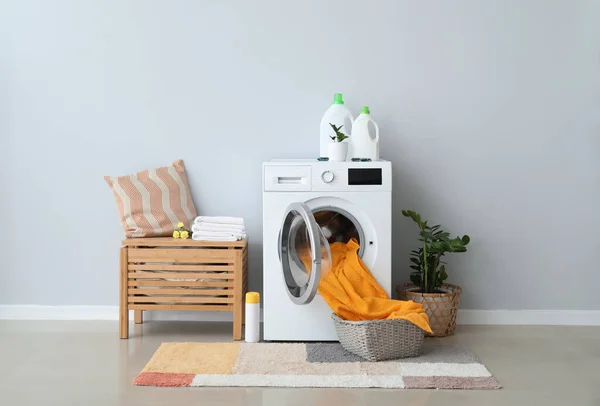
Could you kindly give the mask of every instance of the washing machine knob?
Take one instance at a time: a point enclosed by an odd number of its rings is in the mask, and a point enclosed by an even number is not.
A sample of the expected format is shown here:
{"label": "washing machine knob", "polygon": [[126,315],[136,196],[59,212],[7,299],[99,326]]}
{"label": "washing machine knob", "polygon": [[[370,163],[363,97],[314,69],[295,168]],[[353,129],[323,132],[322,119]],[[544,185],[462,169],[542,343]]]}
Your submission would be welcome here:
{"label": "washing machine knob", "polygon": [[322,173],[321,178],[325,183],[331,183],[334,179],[334,173],[330,171],[326,171]]}

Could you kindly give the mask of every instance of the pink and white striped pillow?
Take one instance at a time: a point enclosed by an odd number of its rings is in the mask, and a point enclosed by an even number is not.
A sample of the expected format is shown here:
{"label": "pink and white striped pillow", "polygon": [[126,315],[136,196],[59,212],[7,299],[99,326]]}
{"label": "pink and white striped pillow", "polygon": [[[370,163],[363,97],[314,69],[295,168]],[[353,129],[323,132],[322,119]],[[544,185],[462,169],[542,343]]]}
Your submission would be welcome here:
{"label": "pink and white striped pillow", "polygon": [[113,192],[121,218],[121,223],[127,238],[167,236],[172,234],[178,222],[183,222],[188,230],[197,214],[192,199],[183,160],[177,160],[171,165],[139,172],[133,175],[114,177],[105,176],[104,178]]}

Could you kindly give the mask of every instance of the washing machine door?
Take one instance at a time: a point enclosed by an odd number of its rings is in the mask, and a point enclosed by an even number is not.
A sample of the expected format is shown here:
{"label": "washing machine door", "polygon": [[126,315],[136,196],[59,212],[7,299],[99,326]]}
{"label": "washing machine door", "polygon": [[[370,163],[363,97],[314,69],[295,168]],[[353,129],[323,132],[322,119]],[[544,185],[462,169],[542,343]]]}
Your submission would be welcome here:
{"label": "washing machine door", "polygon": [[279,255],[287,293],[292,302],[300,305],[310,303],[317,293],[319,282],[329,271],[331,267],[331,254],[329,244],[316,221],[310,208],[302,203],[293,203],[286,209],[279,237]]}

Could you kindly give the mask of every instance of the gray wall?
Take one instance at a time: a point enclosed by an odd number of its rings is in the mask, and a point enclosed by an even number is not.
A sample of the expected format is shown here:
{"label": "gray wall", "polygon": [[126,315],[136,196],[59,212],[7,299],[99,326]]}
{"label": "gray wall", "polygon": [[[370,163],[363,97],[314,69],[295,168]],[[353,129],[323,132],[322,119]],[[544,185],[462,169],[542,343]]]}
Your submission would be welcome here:
{"label": "gray wall", "polygon": [[366,103],[380,126],[382,156],[394,162],[394,258],[396,283],[407,279],[406,254],[415,244],[415,227],[400,215],[401,208],[414,208],[454,233],[470,233],[473,242],[468,254],[450,258],[451,281],[465,287],[463,307],[475,309],[600,309],[598,262],[600,258],[600,146],[600,2],[594,1],[280,1],[2,1],[0,13],[1,255],[0,304],[116,305],[118,250],[122,235],[112,195],[101,176],[120,175],[168,163],[179,158],[185,159],[197,208],[201,214],[244,216],[251,236],[251,289],[261,289],[261,162],[273,157],[311,157],[317,155],[319,121],[335,92],[343,92],[353,112]]}

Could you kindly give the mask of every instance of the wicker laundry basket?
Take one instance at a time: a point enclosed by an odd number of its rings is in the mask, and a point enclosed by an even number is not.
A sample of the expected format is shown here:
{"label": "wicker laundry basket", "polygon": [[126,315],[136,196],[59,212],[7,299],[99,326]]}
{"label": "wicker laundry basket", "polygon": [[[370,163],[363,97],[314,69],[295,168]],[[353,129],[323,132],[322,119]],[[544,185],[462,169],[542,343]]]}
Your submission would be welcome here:
{"label": "wicker laundry basket", "polygon": [[424,338],[424,331],[413,323],[403,319],[372,320],[355,322],[341,319],[333,313],[332,317],[339,340],[344,349],[369,361],[378,361],[419,356]]}

